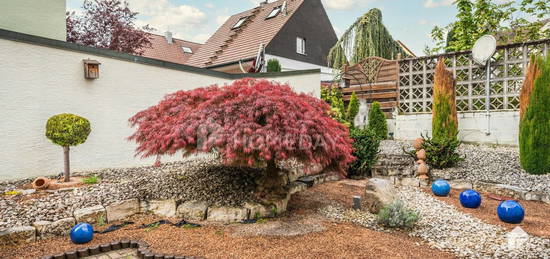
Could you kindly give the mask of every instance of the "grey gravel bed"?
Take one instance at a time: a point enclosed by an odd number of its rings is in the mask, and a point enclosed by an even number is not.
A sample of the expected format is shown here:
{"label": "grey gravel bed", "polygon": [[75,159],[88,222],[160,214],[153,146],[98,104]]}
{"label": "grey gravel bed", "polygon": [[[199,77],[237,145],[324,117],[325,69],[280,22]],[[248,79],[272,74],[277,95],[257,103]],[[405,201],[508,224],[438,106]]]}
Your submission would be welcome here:
{"label": "grey gravel bed", "polygon": [[[74,210],[97,205],[108,205],[123,200],[137,198],[151,200],[176,199],[183,201],[193,200],[204,201],[212,205],[229,206],[239,205],[252,199],[252,194],[256,187],[254,179],[260,171],[256,169],[222,167],[214,156],[207,156],[185,160],[181,162],[164,164],[160,167],[144,167],[113,169],[106,169],[93,172],[83,173],[79,175],[97,174],[101,179],[101,184],[87,186],[68,191],[59,191],[32,199],[24,196],[0,196],[0,228],[18,225],[29,225],[36,221],[43,220],[53,221],[72,216]],[[22,181],[0,183],[3,190],[11,190]]]}
{"label": "grey gravel bed", "polygon": [[[458,151],[465,159],[457,167],[443,170],[431,170],[435,178],[456,179],[511,185],[519,187],[527,191],[550,193],[550,174],[544,175],[530,175],[521,168],[519,158],[519,150],[517,147],[503,146],[492,146],[482,145],[462,144]],[[381,154],[392,155],[403,155],[402,147],[411,148],[410,143],[401,141],[383,141],[381,144]]]}
{"label": "grey gravel bed", "polygon": [[[477,258],[550,258],[550,240],[531,236],[527,242],[520,249],[514,250],[508,250],[506,237],[507,231],[501,227],[485,223],[475,217],[461,212],[452,206],[438,200],[417,189],[409,187],[400,187],[398,193],[398,198],[404,201],[408,207],[413,209],[420,214],[420,219],[415,227],[409,232],[409,236],[420,237],[431,247],[451,252],[460,257]],[[332,219],[351,222],[378,231],[386,231],[376,224],[376,216],[366,211],[347,210],[336,206],[328,206],[320,209],[320,213]]]}

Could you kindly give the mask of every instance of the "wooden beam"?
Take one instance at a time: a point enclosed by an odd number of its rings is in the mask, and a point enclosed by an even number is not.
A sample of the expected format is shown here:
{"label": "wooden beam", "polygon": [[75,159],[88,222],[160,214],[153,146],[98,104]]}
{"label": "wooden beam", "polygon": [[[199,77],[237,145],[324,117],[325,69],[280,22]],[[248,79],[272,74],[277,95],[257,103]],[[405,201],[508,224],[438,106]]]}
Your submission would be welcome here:
{"label": "wooden beam", "polygon": [[344,94],[347,93],[357,92],[356,93],[367,91],[389,90],[396,90],[397,88],[397,84],[395,83],[390,83],[388,84],[375,84],[371,85],[367,84],[355,85],[352,84],[352,86],[348,88],[343,88],[342,91]]}
{"label": "wooden beam", "polygon": [[[374,93],[362,94],[357,94],[357,97],[360,98],[379,99],[396,99],[398,95],[397,92],[393,91],[391,92]],[[349,100],[351,97],[351,95],[350,95],[342,97],[345,100]]]}

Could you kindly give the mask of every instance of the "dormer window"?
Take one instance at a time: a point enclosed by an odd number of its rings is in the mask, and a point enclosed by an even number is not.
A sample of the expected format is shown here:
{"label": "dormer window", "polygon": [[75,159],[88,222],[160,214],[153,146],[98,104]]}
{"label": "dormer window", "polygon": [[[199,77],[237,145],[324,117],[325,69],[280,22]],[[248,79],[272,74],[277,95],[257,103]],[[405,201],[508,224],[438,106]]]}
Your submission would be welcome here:
{"label": "dormer window", "polygon": [[246,20],[247,22],[248,17],[243,17],[241,18],[240,18],[237,22],[232,28],[232,29],[236,29],[241,27],[244,23]]}
{"label": "dormer window", "polygon": [[274,8],[269,14],[266,18],[267,19],[273,18],[277,16],[281,11],[282,10],[282,6],[278,6]]}
{"label": "dormer window", "polygon": [[193,54],[193,53],[192,49],[188,47],[182,46],[182,48],[183,52],[189,54]]}

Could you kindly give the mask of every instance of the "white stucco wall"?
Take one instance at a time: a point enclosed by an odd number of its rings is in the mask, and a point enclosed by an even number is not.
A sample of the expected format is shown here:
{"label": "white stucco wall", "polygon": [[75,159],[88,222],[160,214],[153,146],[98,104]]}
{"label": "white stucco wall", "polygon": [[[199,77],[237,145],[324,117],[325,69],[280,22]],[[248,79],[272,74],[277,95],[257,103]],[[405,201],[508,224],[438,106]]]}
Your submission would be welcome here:
{"label": "white stucco wall", "polygon": [[[515,111],[504,111],[502,112],[490,112],[490,122],[491,126],[490,135],[486,135],[487,127],[487,118],[485,112],[475,113],[458,113],[459,123],[459,137],[461,141],[488,144],[518,145],[519,123],[519,112]],[[398,115],[395,121],[395,138],[401,140],[413,140],[417,138],[422,134],[432,136],[431,126],[432,118],[432,114],[419,114],[415,115]]]}
{"label": "white stucco wall", "polygon": [[66,0],[0,0],[0,28],[2,29],[15,31],[64,41],[66,38]]}
{"label": "white stucco wall", "polygon": [[266,54],[266,60],[273,59],[277,59],[281,65],[283,71],[307,70],[308,69],[321,69],[321,81],[332,81],[338,73],[338,70],[333,69],[329,67],[326,67],[299,61],[286,58],[273,55]]}
{"label": "white stucco wall", "polygon": [[[229,83],[229,79],[142,64],[108,57],[8,40],[0,38],[0,158],[0,179],[11,179],[53,174],[63,171],[62,148],[51,143],[44,135],[46,120],[53,115],[61,113],[73,113],[89,119],[92,125],[92,132],[86,143],[71,149],[71,167],[75,171],[114,167],[122,167],[152,164],[152,160],[142,160],[134,157],[135,144],[125,140],[133,132],[126,121],[137,112],[157,103],[165,94],[215,84]],[[320,76],[318,72],[298,75],[270,78],[280,82],[287,82],[300,92],[312,93],[318,97],[320,93]],[[101,62],[99,80],[84,80],[82,60],[90,58]]]}

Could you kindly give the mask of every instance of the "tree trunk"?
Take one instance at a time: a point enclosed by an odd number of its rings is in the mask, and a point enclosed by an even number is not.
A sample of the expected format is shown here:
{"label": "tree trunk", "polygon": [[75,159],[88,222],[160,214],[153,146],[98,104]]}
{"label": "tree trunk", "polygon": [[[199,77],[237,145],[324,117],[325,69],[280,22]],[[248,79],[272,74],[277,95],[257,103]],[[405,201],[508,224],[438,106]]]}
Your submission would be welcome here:
{"label": "tree trunk", "polygon": [[286,196],[287,192],[285,187],[287,183],[285,178],[286,174],[280,174],[280,170],[274,160],[269,160],[271,161],[267,161],[267,165],[266,170],[264,175],[260,177],[257,181],[258,187],[258,194],[262,199],[266,200],[270,200],[272,197],[277,199]]}
{"label": "tree trunk", "polygon": [[64,182],[69,182],[70,180],[70,160],[69,154],[70,148],[69,146],[65,146],[63,147],[64,155]]}

